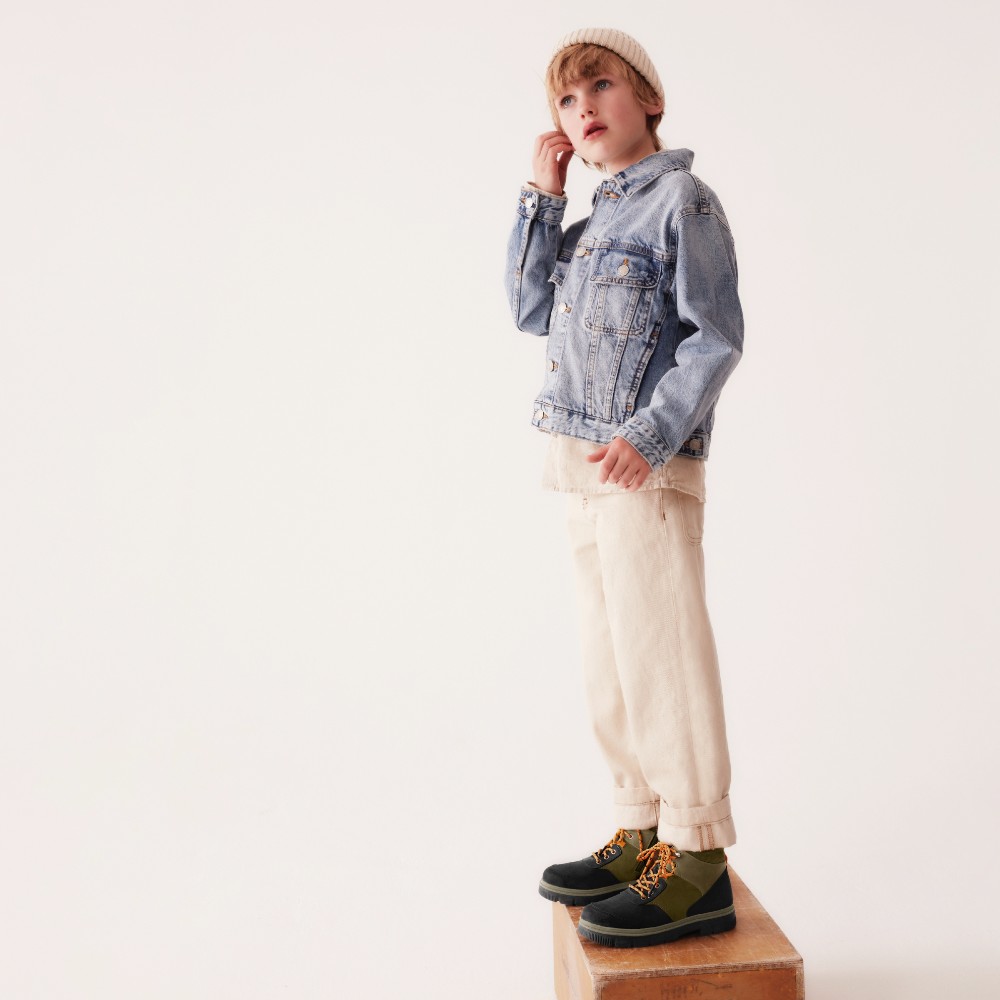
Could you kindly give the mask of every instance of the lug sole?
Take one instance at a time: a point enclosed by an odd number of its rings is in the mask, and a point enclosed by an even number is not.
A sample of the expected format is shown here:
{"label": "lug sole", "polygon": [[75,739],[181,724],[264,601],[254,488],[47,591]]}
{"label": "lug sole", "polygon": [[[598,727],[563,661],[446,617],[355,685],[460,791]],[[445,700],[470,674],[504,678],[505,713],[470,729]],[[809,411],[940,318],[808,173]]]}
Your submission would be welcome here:
{"label": "lug sole", "polygon": [[721,933],[734,929],[736,925],[735,907],[731,906],[724,909],[681,919],[662,928],[618,928],[596,925],[581,919],[577,930],[587,939],[604,946],[625,948],[640,947],[671,942],[681,937],[692,934],[707,935]]}
{"label": "lug sole", "polygon": [[597,889],[572,889],[554,886],[541,880],[538,889],[540,895],[549,900],[571,906],[581,906],[611,898],[627,888],[630,883],[626,882]]}

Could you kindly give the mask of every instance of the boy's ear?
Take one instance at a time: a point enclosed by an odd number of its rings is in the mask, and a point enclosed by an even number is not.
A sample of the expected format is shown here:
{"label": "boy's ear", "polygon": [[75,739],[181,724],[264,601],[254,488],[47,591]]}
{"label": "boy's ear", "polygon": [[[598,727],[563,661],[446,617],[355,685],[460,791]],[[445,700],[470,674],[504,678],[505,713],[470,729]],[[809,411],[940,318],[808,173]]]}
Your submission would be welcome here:
{"label": "boy's ear", "polygon": [[664,109],[664,101],[658,101],[651,103],[646,103],[640,102],[640,104],[646,114],[652,116],[662,113]]}

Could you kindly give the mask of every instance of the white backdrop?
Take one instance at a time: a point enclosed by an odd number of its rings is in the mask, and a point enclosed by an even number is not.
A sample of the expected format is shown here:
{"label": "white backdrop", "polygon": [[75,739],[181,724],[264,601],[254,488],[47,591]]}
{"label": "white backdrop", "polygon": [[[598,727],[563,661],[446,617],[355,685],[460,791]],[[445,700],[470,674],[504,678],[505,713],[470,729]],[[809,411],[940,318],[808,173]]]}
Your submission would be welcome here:
{"label": "white backdrop", "polygon": [[[610,835],[606,780],[584,713],[562,500],[538,489],[544,438],[529,426],[545,345],[512,327],[501,283],[504,247],[535,134],[550,127],[540,80],[552,43],[575,26],[613,24],[647,45],[668,90],[664,142],[695,151],[694,170],[718,192],[735,232],[747,329],[745,358],[722,396],[709,468],[708,577],[729,713],[739,842],[730,859],[804,955],[810,1000],[996,997],[997,639],[996,437],[998,157],[993,3],[601,3],[362,5],[174,0],[6,3],[0,9],[0,788],[0,994],[7,1000],[224,1000],[423,997],[550,998],[550,909],[534,889],[544,864],[584,855]],[[585,214],[597,175],[573,164],[570,217]]]}

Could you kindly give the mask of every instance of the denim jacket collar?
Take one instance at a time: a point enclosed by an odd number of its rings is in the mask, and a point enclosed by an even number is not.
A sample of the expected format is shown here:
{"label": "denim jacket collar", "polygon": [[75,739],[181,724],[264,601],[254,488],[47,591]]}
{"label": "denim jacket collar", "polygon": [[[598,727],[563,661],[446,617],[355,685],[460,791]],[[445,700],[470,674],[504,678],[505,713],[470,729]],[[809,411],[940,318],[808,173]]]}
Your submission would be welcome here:
{"label": "denim jacket collar", "polygon": [[689,170],[693,162],[694,154],[690,149],[682,148],[671,150],[663,150],[649,155],[608,178],[600,185],[614,185],[627,197],[665,172],[677,169]]}

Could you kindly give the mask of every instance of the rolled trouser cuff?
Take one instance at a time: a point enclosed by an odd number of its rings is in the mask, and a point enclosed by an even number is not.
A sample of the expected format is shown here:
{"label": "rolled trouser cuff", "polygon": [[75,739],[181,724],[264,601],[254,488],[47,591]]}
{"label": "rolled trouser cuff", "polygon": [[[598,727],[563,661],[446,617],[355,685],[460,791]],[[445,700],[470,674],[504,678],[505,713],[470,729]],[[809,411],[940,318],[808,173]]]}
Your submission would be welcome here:
{"label": "rolled trouser cuff", "polygon": [[613,797],[614,805],[614,821],[617,827],[627,829],[649,829],[657,827],[660,801],[659,796],[649,787],[619,787],[614,789]]}
{"label": "rolled trouser cuff", "polygon": [[729,795],[719,801],[707,806],[684,808],[674,808],[661,801],[659,808],[658,839],[669,843],[682,850],[700,851],[733,846],[736,841],[735,827],[732,819]]}

